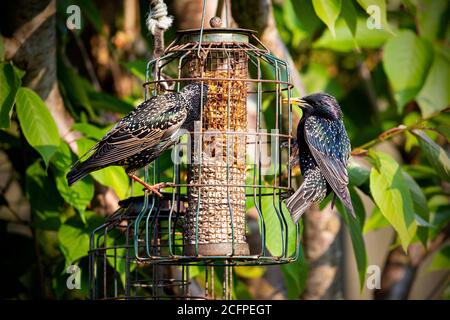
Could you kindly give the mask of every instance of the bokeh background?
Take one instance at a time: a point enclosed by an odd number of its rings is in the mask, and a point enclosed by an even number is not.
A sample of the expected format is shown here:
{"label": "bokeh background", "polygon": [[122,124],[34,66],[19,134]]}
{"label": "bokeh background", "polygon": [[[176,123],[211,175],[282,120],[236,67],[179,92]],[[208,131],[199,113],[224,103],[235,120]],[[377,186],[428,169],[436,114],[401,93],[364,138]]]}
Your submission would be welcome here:
{"label": "bokeh background", "polygon": [[[230,26],[253,29],[272,53],[289,63],[297,95],[323,91],[334,95],[342,106],[346,126],[354,149],[350,174],[353,201],[359,219],[349,220],[325,203],[308,211],[302,220],[302,258],[289,266],[236,268],[236,298],[261,299],[449,299],[450,236],[450,162],[448,157],[450,86],[450,6],[448,0],[236,0],[226,1],[206,0],[206,22],[215,15],[228,16]],[[89,233],[117,208],[117,201],[129,196],[129,181],[122,168],[106,168],[68,189],[64,176],[68,167],[110,129],[113,123],[142,102],[146,63],[152,56],[153,42],[145,23],[149,0],[100,1],[80,0],[36,1],[14,0],[0,3],[0,271],[1,275],[0,297],[11,299],[86,299],[88,295],[87,268]],[[166,0],[170,14],[174,16],[174,26],[165,33],[166,44],[174,39],[176,29],[198,28],[201,24],[202,0]],[[72,264],[80,265],[82,272],[81,290],[67,290],[65,268]],[[81,27],[72,31],[66,27],[71,4],[79,7]],[[266,103],[265,117],[271,117],[270,103]],[[302,182],[298,171],[297,185]]]}

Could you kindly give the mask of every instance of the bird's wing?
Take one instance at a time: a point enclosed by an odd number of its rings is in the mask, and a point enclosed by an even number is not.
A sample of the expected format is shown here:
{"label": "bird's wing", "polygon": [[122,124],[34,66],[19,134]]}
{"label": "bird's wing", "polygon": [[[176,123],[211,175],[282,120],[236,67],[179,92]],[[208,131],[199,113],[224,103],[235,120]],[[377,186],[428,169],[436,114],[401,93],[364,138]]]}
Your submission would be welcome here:
{"label": "bird's wing", "polygon": [[350,212],[354,215],[354,211],[351,202],[350,196],[347,187],[349,180],[346,166],[351,149],[350,142],[342,122],[311,116],[305,122],[304,132],[307,143],[312,154],[328,183]]}
{"label": "bird's wing", "polygon": [[110,131],[105,136],[94,148],[95,150],[86,162],[89,167],[99,167],[106,166],[125,159],[146,149],[156,146],[162,141],[170,139],[173,134],[175,134],[185,121],[186,115],[184,101],[174,95],[164,95],[162,96],[156,96],[146,101],[125,117]]}

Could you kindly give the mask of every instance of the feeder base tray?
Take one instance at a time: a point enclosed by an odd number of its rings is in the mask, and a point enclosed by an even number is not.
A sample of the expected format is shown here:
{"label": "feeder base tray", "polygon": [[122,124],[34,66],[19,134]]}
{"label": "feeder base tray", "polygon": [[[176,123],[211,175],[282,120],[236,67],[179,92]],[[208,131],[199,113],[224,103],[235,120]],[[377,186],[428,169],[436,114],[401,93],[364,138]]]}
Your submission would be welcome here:
{"label": "feeder base tray", "polygon": [[247,243],[234,243],[234,253],[233,250],[233,243],[228,242],[226,243],[198,244],[198,255],[196,251],[196,246],[193,244],[185,245],[184,250],[184,254],[188,256],[232,256],[230,255],[237,256],[248,256],[250,253],[249,247]]}

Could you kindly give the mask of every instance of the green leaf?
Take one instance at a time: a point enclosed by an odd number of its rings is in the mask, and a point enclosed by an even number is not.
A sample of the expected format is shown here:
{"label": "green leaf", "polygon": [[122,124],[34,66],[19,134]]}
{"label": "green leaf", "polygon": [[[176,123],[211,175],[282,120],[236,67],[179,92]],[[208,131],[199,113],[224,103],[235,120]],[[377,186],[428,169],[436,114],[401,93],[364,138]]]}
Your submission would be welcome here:
{"label": "green leaf", "polygon": [[376,155],[380,164],[380,168],[373,167],[371,171],[370,180],[370,187],[371,193],[375,202],[384,216],[398,233],[403,249],[407,251],[408,246],[415,234],[417,229],[414,213],[414,206],[408,186],[403,176],[402,170],[396,161],[386,154],[379,152]]}
{"label": "green leaf", "polygon": [[380,159],[377,154],[375,150],[373,149],[369,149],[368,151],[368,155],[367,159],[369,163],[379,171],[381,170],[381,163]]}
{"label": "green leaf", "polygon": [[353,37],[357,36],[356,35],[357,27],[357,14],[355,9],[352,3],[352,1],[346,1],[344,0],[342,3],[342,16],[348,27]]}
{"label": "green leaf", "polygon": [[448,0],[419,0],[417,4],[418,7],[416,12],[419,32],[421,36],[430,40],[434,40],[437,38],[442,21],[442,18],[446,11],[448,4]]}
{"label": "green leaf", "polygon": [[16,98],[16,110],[22,131],[29,144],[40,153],[47,167],[49,161],[60,145],[60,139],[57,127],[53,119],[53,118],[42,99],[36,93],[30,89],[22,87],[18,90]]}
{"label": "green leaf", "polygon": [[87,137],[89,138],[93,138],[97,140],[101,140],[106,133],[111,129],[111,126],[104,128],[103,129],[88,123],[76,123],[72,125],[72,129],[78,131],[82,133]]}
{"label": "green leaf", "polygon": [[[129,179],[127,175],[122,167],[115,166],[111,166],[91,173],[95,180],[105,186],[110,187],[115,191],[118,196],[122,199],[126,197],[129,187]],[[77,144],[79,149],[79,156],[83,155],[91,149],[94,145],[95,141],[86,138],[82,138],[77,140]]]}
{"label": "green leaf", "polygon": [[410,190],[414,206],[415,213],[419,215],[421,218],[427,222],[429,222],[429,211],[426,198],[423,192],[420,187],[417,183],[409,174],[403,171],[403,177],[408,186]]}
{"label": "green leaf", "polygon": [[19,68],[13,64],[13,67],[15,72],[17,76],[21,79],[25,76],[26,72],[26,71]]}
{"label": "green leaf", "polygon": [[266,268],[263,266],[238,266],[234,268],[234,271],[239,277],[249,279],[261,278],[264,274],[266,272]]}
{"label": "green leaf", "polygon": [[282,2],[282,10],[283,18],[280,24],[288,30],[288,43],[291,47],[295,47],[299,46],[300,42],[304,39],[310,35],[306,32],[303,27],[302,22],[297,14],[294,6],[292,0],[287,0]]}
{"label": "green leaf", "polygon": [[367,268],[367,256],[365,244],[362,231],[363,229],[365,213],[364,207],[360,198],[353,188],[350,188],[350,193],[353,206],[355,210],[356,215],[356,219],[349,215],[342,205],[341,201],[338,201],[336,205],[341,215],[343,220],[347,227],[349,231],[352,244],[358,272],[360,284],[360,290],[362,291],[364,287],[365,283],[365,279]]}
{"label": "green leaf", "polygon": [[357,19],[356,35],[354,38],[344,19],[340,19],[337,20],[335,28],[336,33],[336,37],[334,38],[329,30],[326,30],[320,38],[313,44],[313,48],[322,48],[329,49],[340,52],[350,52],[355,50],[355,41],[359,48],[373,49],[378,48],[386,42],[393,35],[386,31],[377,29],[368,29],[364,19]]}
{"label": "green leaf", "polygon": [[429,202],[429,206],[433,213],[432,218],[432,223],[433,227],[429,229],[429,239],[435,238],[445,227],[447,227],[450,222],[450,207],[448,199],[448,196],[442,195],[438,195],[432,197]]}
{"label": "green leaf", "polygon": [[73,67],[66,65],[60,61],[58,61],[58,78],[63,86],[65,90],[64,91],[72,104],[76,105],[85,109],[89,115],[90,119],[96,119],[96,115],[89,99],[88,94],[88,90],[94,90],[89,83],[78,74]]}
{"label": "green leaf", "polygon": [[412,149],[416,146],[418,146],[418,142],[415,136],[409,132],[407,131],[404,132],[405,141],[404,148],[407,153],[410,153]]}
{"label": "green leaf", "polygon": [[95,215],[93,212],[86,212],[87,220],[87,224],[85,224],[77,217],[70,218],[59,228],[58,235],[59,246],[66,260],[66,267],[71,264],[72,264],[81,258],[87,256],[89,251],[90,233],[104,221],[104,219]]}
{"label": "green leaf", "polygon": [[322,23],[315,13],[311,0],[291,0],[291,4],[293,5],[295,13],[298,18],[297,23],[301,25],[301,29],[305,31],[308,37],[313,37],[317,30],[321,25]]}
{"label": "green leaf", "polygon": [[146,76],[147,62],[143,60],[135,60],[133,61],[129,61],[121,63],[125,68],[129,70],[132,74],[139,78],[139,80],[144,81],[146,81]]}
{"label": "green leaf", "polygon": [[[295,262],[281,265],[281,270],[283,273],[285,286],[287,290],[288,299],[298,299],[300,295],[306,287],[308,276],[308,263],[304,254],[304,249],[300,243],[298,258]],[[303,220],[300,220],[299,223],[300,234],[303,234],[304,227],[303,224]]]}
{"label": "green leaf", "polygon": [[60,147],[51,161],[52,167],[55,174],[57,188],[60,194],[67,203],[77,209],[83,217],[83,215],[87,206],[90,202],[94,195],[94,187],[92,178],[88,177],[82,180],[70,187],[68,185],[66,177],[66,173],[74,161],[68,145],[64,143],[61,143]]}
{"label": "green leaf", "polygon": [[317,15],[327,26],[331,32],[334,38],[336,37],[335,28],[335,23],[340,13],[341,9],[342,1],[340,0],[312,0],[313,6],[315,11]]}
{"label": "green leaf", "polygon": [[436,252],[433,258],[430,266],[429,271],[446,270],[450,270],[450,245],[448,244],[443,246],[440,250]]}
{"label": "green leaf", "polygon": [[93,108],[96,110],[98,109],[107,111],[118,112],[122,114],[126,114],[134,110],[134,106],[122,100],[118,99],[111,95],[103,92],[88,91],[87,95]]}
{"label": "green leaf", "polygon": [[370,169],[361,165],[355,161],[349,161],[348,167],[347,167],[349,179],[349,183],[352,185],[356,186],[360,186],[365,183],[369,179],[370,173]]}
{"label": "green leaf", "polygon": [[124,199],[126,197],[129,187],[129,179],[127,175],[122,167],[113,166],[113,167],[104,168],[91,174],[94,178],[98,182],[105,186],[111,187],[116,193],[120,199]]}
{"label": "green leaf", "polygon": [[[279,209],[278,197],[273,198],[265,195],[262,200],[262,204],[261,209],[264,219],[266,231],[266,244],[268,249],[273,256],[280,256],[282,253],[282,233],[281,224],[275,206]],[[296,247],[296,228],[283,201],[281,205],[282,208],[282,212],[278,212],[283,215],[286,221],[288,229],[286,233],[289,241],[288,243],[287,254],[290,255],[294,254]]]}
{"label": "green leaf", "polygon": [[430,164],[435,170],[439,177],[447,181],[450,181],[450,160],[448,155],[444,149],[443,149],[436,143],[426,135],[424,131],[418,130],[413,130],[412,133],[418,138],[420,146]]}
{"label": "green leaf", "polygon": [[394,92],[394,96],[397,103],[399,112],[402,112],[405,104],[414,99],[421,89],[424,83],[433,59],[433,52],[431,46],[424,40],[418,37],[411,31],[404,31],[396,37],[391,38],[385,45],[383,60],[383,66]]}
{"label": "green leaf", "polygon": [[403,170],[403,176],[410,189],[416,215],[416,223],[418,224],[417,235],[419,239],[426,248],[427,245],[428,237],[428,233],[427,225],[430,219],[428,206],[426,198],[420,187],[414,179],[407,173]]}
{"label": "green leaf", "polygon": [[415,164],[413,165],[403,165],[403,169],[410,175],[415,179],[439,178],[434,169],[428,166],[424,165]]}
{"label": "green leaf", "polygon": [[30,207],[33,215],[33,225],[37,228],[47,230],[58,230],[61,222],[61,214],[63,202],[52,180],[49,178],[47,173],[41,165],[41,160],[37,160],[26,169],[26,185],[27,197],[30,203]]}
{"label": "green leaf", "polygon": [[[329,70],[324,64],[312,62],[308,64],[306,72],[302,73],[302,77],[305,88],[307,92],[327,92],[337,98],[342,95],[343,89],[342,91],[341,85],[337,83],[336,79],[331,76]],[[268,110],[273,109],[272,107]],[[295,109],[300,109],[299,107]]]}
{"label": "green leaf", "polygon": [[392,32],[388,22],[387,19],[386,1],[384,0],[357,0],[360,5],[371,17],[374,21],[372,22],[379,23],[381,28],[389,32]]}
{"label": "green leaf", "polygon": [[303,292],[306,287],[307,280],[308,276],[308,265],[302,249],[301,249],[298,260],[292,263],[286,264],[281,265],[281,270],[284,276],[284,282],[287,289],[288,299],[299,299],[300,294]]}
{"label": "green leaf", "polygon": [[61,250],[65,257],[66,261],[66,266],[72,264],[81,258],[87,255],[89,250],[89,234],[85,229],[85,225],[80,221],[68,221],[61,226],[58,232],[58,238]]}
{"label": "green leaf", "polygon": [[0,63],[0,128],[9,128],[10,124],[11,110],[15,102],[16,96],[17,91],[21,85],[21,80],[15,71],[13,65],[10,63]]}
{"label": "green leaf", "polygon": [[433,113],[444,109],[450,105],[450,91],[448,88],[450,81],[450,63],[449,58],[444,55],[437,47],[434,53],[434,59],[425,81],[425,82],[417,97],[417,101],[422,112],[423,117],[428,117]]}
{"label": "green leaf", "polygon": [[378,207],[374,207],[372,213],[367,220],[364,225],[363,232],[365,234],[371,231],[374,231],[382,228],[387,227],[390,225],[389,221],[382,215],[380,210]]}
{"label": "green leaf", "polygon": [[311,62],[308,66],[306,72],[302,73],[302,78],[305,88],[308,92],[315,92],[324,91],[326,87],[330,77],[327,70],[326,66],[322,64]]}

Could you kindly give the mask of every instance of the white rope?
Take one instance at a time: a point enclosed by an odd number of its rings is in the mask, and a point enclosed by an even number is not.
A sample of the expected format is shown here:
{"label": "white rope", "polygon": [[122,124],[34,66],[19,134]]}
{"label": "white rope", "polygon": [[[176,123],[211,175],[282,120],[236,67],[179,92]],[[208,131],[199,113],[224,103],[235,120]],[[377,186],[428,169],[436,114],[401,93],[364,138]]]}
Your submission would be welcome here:
{"label": "white rope", "polygon": [[168,29],[172,24],[173,20],[173,16],[168,16],[168,11],[167,6],[163,0],[151,0],[151,4],[149,13],[147,17],[146,24],[148,28],[152,35],[155,35],[157,28],[161,29],[164,31]]}

